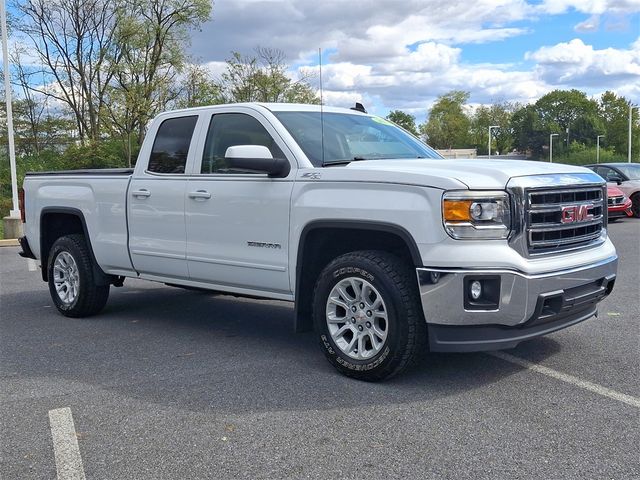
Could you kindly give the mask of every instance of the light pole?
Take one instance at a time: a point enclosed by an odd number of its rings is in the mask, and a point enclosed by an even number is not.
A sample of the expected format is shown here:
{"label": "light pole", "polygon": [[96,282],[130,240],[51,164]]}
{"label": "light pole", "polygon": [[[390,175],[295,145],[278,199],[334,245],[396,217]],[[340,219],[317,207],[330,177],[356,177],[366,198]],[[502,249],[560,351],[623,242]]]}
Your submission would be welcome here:
{"label": "light pole", "polygon": [[631,163],[631,157],[632,137],[632,113],[634,109],[636,109],[640,108],[640,106],[634,106],[630,104],[629,109],[628,135],[628,163]]}
{"label": "light pole", "polygon": [[553,163],[553,145],[552,141],[554,136],[558,136],[560,134],[555,133],[554,134],[550,134],[549,149],[549,158],[550,163]]}
{"label": "light pole", "polygon": [[6,11],[5,4],[5,0],[0,0],[0,27],[2,31],[3,70],[4,74],[7,122],[10,167],[12,194],[12,208],[10,211],[10,218],[15,219],[20,219],[20,213],[18,204],[17,181],[16,172],[15,153],[13,123],[12,110],[11,90],[7,43]]}
{"label": "light pole", "polygon": [[600,153],[600,138],[602,138],[606,136],[604,135],[598,135],[597,138],[597,163],[599,163]]}
{"label": "light pole", "polygon": [[489,126],[489,130],[488,149],[488,158],[492,157],[491,156],[491,152],[492,136],[492,129],[497,128],[499,128],[499,126],[495,126]]}

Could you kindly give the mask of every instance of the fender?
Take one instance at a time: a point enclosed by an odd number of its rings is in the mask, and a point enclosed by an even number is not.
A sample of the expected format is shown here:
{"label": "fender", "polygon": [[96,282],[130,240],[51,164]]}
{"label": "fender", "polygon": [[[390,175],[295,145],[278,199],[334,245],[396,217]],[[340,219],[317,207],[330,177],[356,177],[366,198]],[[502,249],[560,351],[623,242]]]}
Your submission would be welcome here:
{"label": "fender", "polygon": [[295,306],[294,328],[296,332],[302,332],[312,330],[311,312],[308,306],[309,300],[311,293],[302,291],[302,270],[305,246],[307,237],[309,233],[315,230],[324,228],[369,230],[383,232],[393,234],[399,237],[407,246],[414,264],[417,268],[423,266],[421,257],[416,242],[408,231],[400,225],[383,222],[376,222],[360,220],[316,220],[308,223],[302,230],[298,244],[298,250],[296,259]]}
{"label": "fender", "polygon": [[45,250],[44,233],[43,224],[45,215],[54,213],[74,216],[79,219],[91,257],[93,269],[94,280],[97,285],[106,285],[112,283],[112,277],[104,272],[98,264],[95,257],[85,219],[81,210],[69,207],[46,207],[41,210],[39,223],[40,227],[40,243],[41,269],[42,277],[43,281],[48,281],[47,274],[48,250]]}

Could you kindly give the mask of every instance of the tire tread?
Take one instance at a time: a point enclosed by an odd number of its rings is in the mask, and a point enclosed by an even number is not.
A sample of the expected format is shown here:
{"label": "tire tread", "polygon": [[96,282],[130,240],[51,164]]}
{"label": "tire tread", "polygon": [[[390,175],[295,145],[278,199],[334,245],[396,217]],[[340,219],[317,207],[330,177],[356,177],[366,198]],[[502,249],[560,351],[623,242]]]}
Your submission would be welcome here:
{"label": "tire tread", "polygon": [[[51,294],[58,310],[65,316],[76,318],[91,316],[97,314],[104,308],[109,296],[110,285],[96,285],[94,279],[92,258],[84,236],[81,234],[71,234],[59,238],[52,247],[52,255],[49,256],[49,282]],[[81,278],[81,286],[78,301],[71,309],[65,309],[60,307],[53,285],[53,276],[51,271],[51,267],[55,259],[54,250],[67,241],[72,244],[76,252],[70,252],[77,264]]]}
{"label": "tire tread", "polygon": [[[388,279],[395,285],[400,295],[402,305],[406,312],[405,317],[407,324],[407,342],[398,362],[394,362],[393,368],[384,368],[374,371],[355,371],[333,364],[339,371],[347,376],[364,380],[375,381],[391,378],[417,363],[427,350],[427,333],[426,324],[420,307],[416,281],[411,281],[411,268],[398,257],[387,252],[374,250],[364,250],[347,253],[336,258],[325,267],[322,273],[331,271],[339,264],[351,262],[358,265],[363,260],[374,264],[387,275]],[[314,288],[314,298],[318,296],[323,274],[321,274]],[[314,318],[320,313],[314,311]]]}

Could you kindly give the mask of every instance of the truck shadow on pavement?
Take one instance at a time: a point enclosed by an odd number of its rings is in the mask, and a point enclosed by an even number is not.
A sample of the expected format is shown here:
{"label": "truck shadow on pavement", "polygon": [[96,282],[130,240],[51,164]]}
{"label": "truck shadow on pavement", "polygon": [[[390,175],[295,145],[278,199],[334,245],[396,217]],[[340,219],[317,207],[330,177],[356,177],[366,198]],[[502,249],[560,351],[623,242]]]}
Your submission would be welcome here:
{"label": "truck shadow on pavement", "polygon": [[[292,303],[250,300],[132,282],[121,289],[115,289],[103,313],[94,317],[82,319],[65,318],[51,307],[43,314],[29,316],[24,328],[41,336],[29,339],[30,345],[21,345],[21,337],[7,340],[4,356],[18,377],[62,377],[67,384],[82,384],[89,388],[125,396],[147,402],[200,412],[234,413],[285,410],[333,409],[342,407],[408,403],[446,397],[499,382],[522,369],[488,355],[480,353],[462,354],[429,354],[419,365],[391,380],[375,384],[357,381],[338,374],[325,359],[313,333],[293,334],[293,312]],[[563,347],[549,337],[530,341],[527,349],[535,348],[538,360],[552,355]],[[42,310],[45,298],[38,293],[33,307]],[[28,361],[19,361],[25,350],[32,353]]]}

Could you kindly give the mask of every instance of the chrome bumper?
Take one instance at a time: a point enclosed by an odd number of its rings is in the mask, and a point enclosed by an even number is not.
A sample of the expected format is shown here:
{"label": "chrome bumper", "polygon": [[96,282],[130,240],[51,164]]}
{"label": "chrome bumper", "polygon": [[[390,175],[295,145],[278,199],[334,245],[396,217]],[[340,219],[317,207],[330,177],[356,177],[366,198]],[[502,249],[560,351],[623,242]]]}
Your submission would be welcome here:
{"label": "chrome bumper", "polygon": [[[617,269],[617,256],[612,256],[600,262],[567,270],[531,275],[515,271],[496,269],[469,270],[434,268],[418,268],[417,273],[422,306],[428,326],[430,346],[433,351],[473,351],[512,348],[523,340],[555,331],[591,317],[597,313],[597,303],[613,290]],[[471,279],[488,279],[500,288],[495,294],[496,300],[492,305],[470,305],[467,288]]]}

